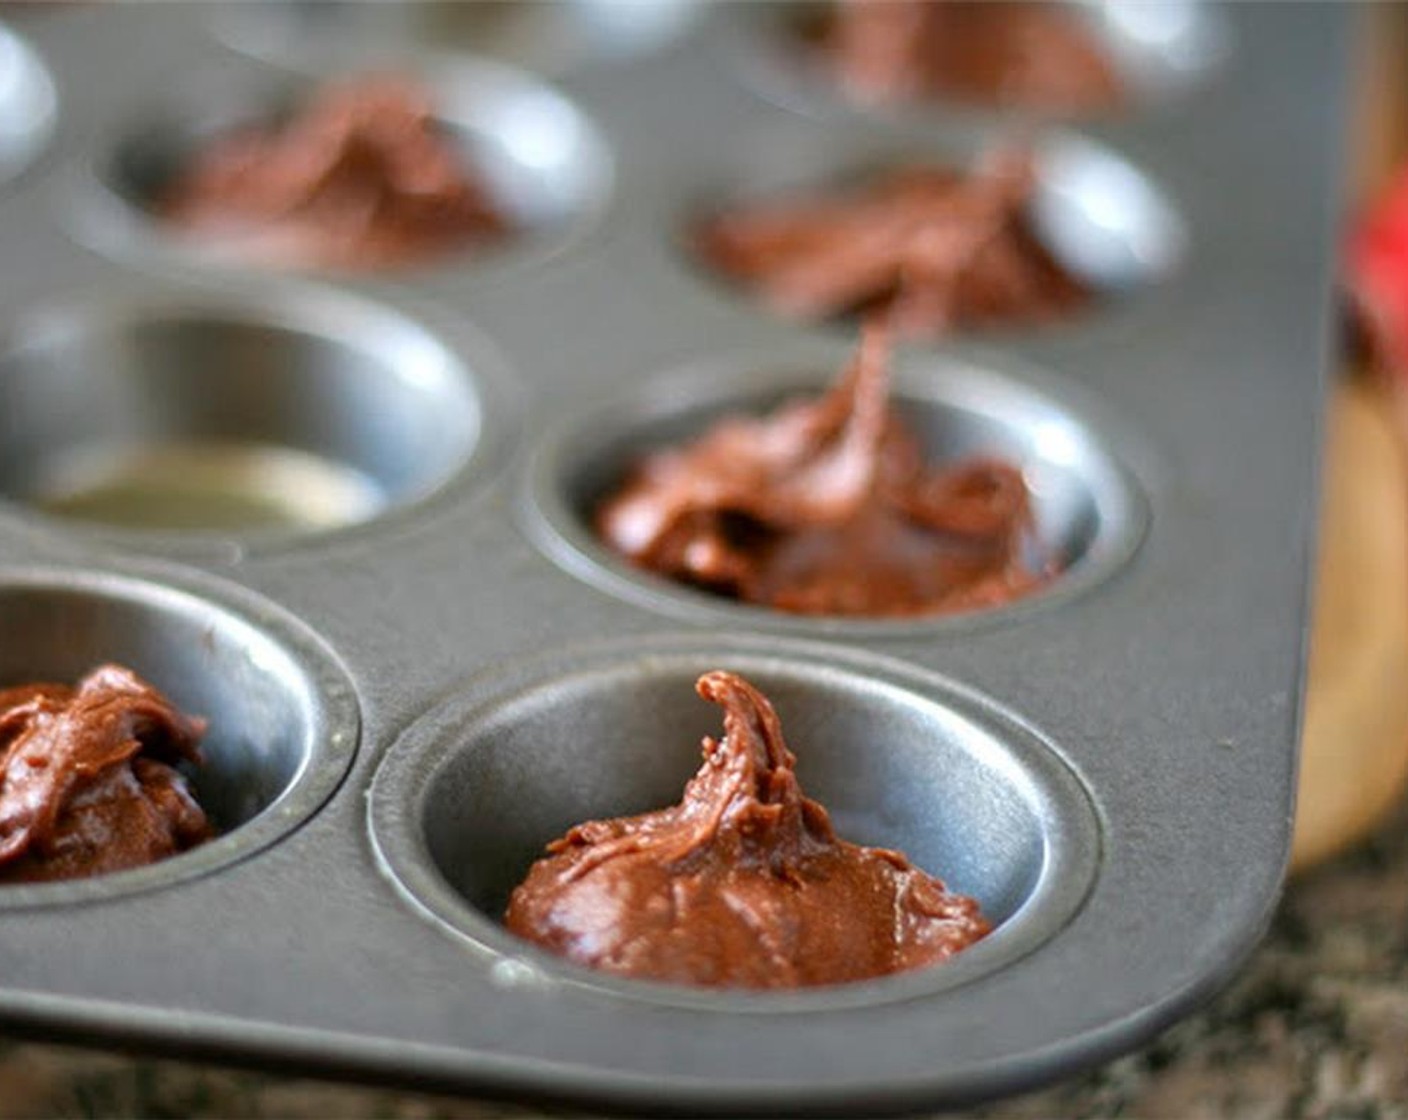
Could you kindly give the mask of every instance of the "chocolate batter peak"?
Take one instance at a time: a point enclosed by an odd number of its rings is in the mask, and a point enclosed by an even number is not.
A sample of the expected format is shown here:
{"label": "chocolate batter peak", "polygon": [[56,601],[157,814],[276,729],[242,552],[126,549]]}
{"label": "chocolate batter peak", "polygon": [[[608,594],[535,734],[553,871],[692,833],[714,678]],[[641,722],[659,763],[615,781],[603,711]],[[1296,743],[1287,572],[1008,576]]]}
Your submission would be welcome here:
{"label": "chocolate batter peak", "polygon": [[831,8],[815,33],[821,51],[844,88],[859,102],[897,102],[946,96],[976,103],[1015,106],[1051,116],[1069,116],[1117,108],[1125,99],[1123,84],[1105,49],[1070,4],[1019,0],[841,0]]}
{"label": "chocolate batter peak", "polygon": [[209,823],[174,766],[181,761],[199,762],[197,744],[205,729],[204,721],[181,714],[158,692],[126,668],[105,664],[84,677],[74,688],[48,682],[0,690],[0,882],[40,881],[86,877],[152,863],[205,842],[213,834]]}
{"label": "chocolate batter peak", "polygon": [[1023,147],[992,150],[970,175],[925,165],[903,168],[831,193],[744,205],[702,223],[695,232],[696,249],[713,268],[751,288],[781,315],[817,320],[853,311],[886,311],[902,334],[935,337],[966,326],[1051,320],[1072,313],[1090,298],[1086,287],[1062,267],[1033,232],[1028,215],[1036,183],[1031,158]]}
{"label": "chocolate batter peak", "polygon": [[857,846],[836,837],[825,808],[802,794],[775,709],[753,686],[730,672],[714,671],[697,680],[698,695],[724,707],[724,739],[703,741],[704,761],[677,806],[633,817],[583,823],[552,843],[509,900],[507,928],[579,963],[631,977],[686,984],[758,988],[787,988],[852,982],[941,962],[984,936],[990,930],[974,899],[952,893],[895,851]]}
{"label": "chocolate batter peak", "polygon": [[246,129],[215,140],[171,185],[158,207],[169,225],[229,243],[236,252],[276,264],[361,270],[401,267],[501,237],[510,229],[480,178],[464,164],[462,153],[435,124],[429,95],[405,79],[365,78],[328,86],[286,124]]}
{"label": "chocolate batter peak", "polygon": [[994,606],[1031,593],[1050,577],[1055,566],[1036,558],[1030,496],[1019,467],[992,458],[973,458],[946,468],[928,467],[918,440],[888,404],[888,339],[885,327],[872,321],[865,329],[860,352],[840,382],[822,398],[789,404],[762,418],[739,416],[723,419],[686,447],[650,453],[637,465],[622,488],[598,507],[597,534],[638,566],[718,594],[794,613],[849,616],[910,616]]}

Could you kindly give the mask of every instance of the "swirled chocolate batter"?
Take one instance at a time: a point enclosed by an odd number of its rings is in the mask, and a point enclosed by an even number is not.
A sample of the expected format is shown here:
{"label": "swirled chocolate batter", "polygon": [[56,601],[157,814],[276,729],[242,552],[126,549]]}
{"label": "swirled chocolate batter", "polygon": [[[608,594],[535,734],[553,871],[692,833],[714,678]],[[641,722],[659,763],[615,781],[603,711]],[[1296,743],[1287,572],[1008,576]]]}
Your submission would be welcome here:
{"label": "swirled chocolate batter", "polygon": [[910,336],[939,336],[963,327],[1046,321],[1070,315],[1090,298],[1089,289],[1058,262],[1033,231],[1028,215],[1036,181],[1029,152],[1019,146],[991,151],[970,174],[929,166],[908,166],[833,192],[741,205],[703,222],[695,231],[694,243],[702,258],[720,273],[747,286],[781,315],[814,320],[851,312],[886,311],[899,331]]}
{"label": "swirled chocolate batter", "polygon": [[355,270],[388,269],[422,262],[449,252],[478,246],[508,234],[511,227],[478,174],[465,164],[464,155],[436,124],[429,95],[409,81],[395,78],[365,78],[328,86],[288,122],[240,131],[218,138],[177,176],[158,203],[167,224],[223,244],[239,254],[273,264]]}
{"label": "swirled chocolate batter", "polygon": [[505,921],[510,930],[585,965],[632,977],[693,985],[782,988],[848,983],[941,962],[984,936],[990,929],[974,899],[951,892],[896,851],[858,846],[837,838],[825,808],[802,793],[777,715],[767,698],[733,673],[714,671],[697,680],[698,695],[724,707],[724,738],[703,741],[704,762],[676,806],[634,817],[586,822],[552,843],[511,897]]}
{"label": "swirled chocolate batter", "polygon": [[810,31],[823,58],[848,94],[860,102],[885,103],[948,97],[983,104],[1015,106],[1046,115],[1064,117],[1119,108],[1125,97],[1124,86],[1106,50],[1070,4],[1024,0],[838,0]]}
{"label": "swirled chocolate batter", "polygon": [[937,469],[926,464],[920,441],[888,403],[888,336],[882,323],[867,323],[858,355],[840,382],[822,398],[793,403],[761,418],[738,416],[722,419],[690,445],[648,454],[596,512],[596,531],[609,544],[640,567],[715,593],[793,613],[844,616],[911,616],[995,606],[1030,593],[1050,579],[1055,565],[1038,555],[1029,493],[1019,467],[993,458],[975,458]]}
{"label": "swirled chocolate batter", "polygon": [[149,864],[201,844],[212,836],[212,828],[175,765],[199,760],[197,745],[205,729],[204,721],[184,715],[151,686],[123,667],[103,664],[73,686],[41,683],[0,690],[0,883],[82,878]]}

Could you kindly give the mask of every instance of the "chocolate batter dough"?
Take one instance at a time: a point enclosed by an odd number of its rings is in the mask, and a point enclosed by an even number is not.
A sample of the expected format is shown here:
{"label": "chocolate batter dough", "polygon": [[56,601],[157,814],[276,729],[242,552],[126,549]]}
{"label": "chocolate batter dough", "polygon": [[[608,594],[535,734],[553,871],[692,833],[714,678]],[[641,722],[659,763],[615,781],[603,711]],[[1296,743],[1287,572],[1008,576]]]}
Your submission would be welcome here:
{"label": "chocolate batter dough", "polygon": [[942,468],[928,467],[918,440],[888,404],[888,339],[883,325],[873,322],[866,326],[859,354],[840,382],[822,398],[789,404],[762,418],[739,416],[722,419],[691,445],[647,455],[596,513],[597,534],[638,566],[719,594],[793,613],[879,617],[922,615],[998,605],[1038,589],[1053,574],[1054,565],[1036,556],[1029,492],[1017,466],[985,457]]}
{"label": "chocolate batter dough", "polygon": [[183,715],[147,683],[125,668],[105,664],[84,677],[75,688],[49,682],[0,690],[0,883],[82,878],[152,863],[195,846],[212,837],[212,828],[174,764],[199,761],[197,745],[205,729],[204,721]]}
{"label": "chocolate batter dough", "polygon": [[633,977],[685,984],[757,988],[787,988],[853,982],[941,962],[984,936],[990,928],[974,899],[952,893],[895,851],[857,846],[836,837],[825,808],[802,794],[775,709],[756,689],[735,674],[715,670],[697,680],[698,695],[724,707],[725,737],[703,740],[704,764],[686,787],[680,805],[634,817],[583,823],[552,843],[511,897],[506,918],[509,930],[585,965]]}
{"label": "chocolate batter dough", "polygon": [[1069,116],[1117,108],[1125,100],[1123,85],[1104,48],[1067,4],[1016,0],[840,0],[813,31],[819,49],[842,85],[857,101],[896,102],[946,96],[977,103],[1016,106],[1053,116]]}
{"label": "chocolate batter dough", "polygon": [[176,178],[158,205],[165,222],[191,233],[226,242],[242,255],[276,264],[374,271],[408,265],[501,238],[510,228],[479,176],[463,165],[463,154],[436,125],[429,96],[407,80],[372,77],[328,86],[292,119],[281,125],[248,129],[218,139]]}
{"label": "chocolate batter dough", "polygon": [[1029,153],[1018,147],[992,151],[971,175],[927,166],[907,167],[832,193],[741,206],[703,223],[695,232],[696,249],[713,268],[749,287],[780,314],[814,320],[854,311],[885,310],[902,334],[935,337],[966,326],[1045,321],[1067,316],[1089,300],[1089,290],[1061,266],[1033,232],[1027,216],[1036,182]]}

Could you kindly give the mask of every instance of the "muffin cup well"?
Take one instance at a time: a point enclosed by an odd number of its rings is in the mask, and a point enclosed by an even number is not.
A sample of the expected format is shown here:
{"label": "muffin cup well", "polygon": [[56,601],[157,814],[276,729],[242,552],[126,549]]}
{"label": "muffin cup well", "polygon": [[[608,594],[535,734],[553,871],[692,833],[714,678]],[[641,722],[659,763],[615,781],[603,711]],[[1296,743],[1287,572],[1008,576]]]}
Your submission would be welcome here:
{"label": "muffin cup well", "polygon": [[698,233],[710,220],[755,206],[829,197],[882,180],[887,174],[915,167],[937,167],[963,174],[974,172],[987,152],[1025,143],[1031,154],[1035,182],[1026,214],[1031,232],[1052,257],[1090,292],[1090,299],[1064,315],[1049,319],[999,319],[973,324],[959,322],[952,334],[1016,334],[1090,321],[1165,279],[1179,268],[1187,252],[1187,231],[1172,201],[1145,172],[1106,146],[1075,132],[1054,129],[1026,137],[950,123],[936,135],[901,138],[867,129],[839,146],[826,132],[782,131],[753,140],[728,156],[680,219],[682,251],[704,274],[750,301],[757,300],[748,281],[735,279],[714,268],[693,246]]}
{"label": "muffin cup well", "polygon": [[789,399],[820,394],[849,357],[846,351],[817,348],[806,353],[736,357],[702,363],[636,388],[559,423],[539,445],[530,466],[524,510],[525,531],[565,570],[607,591],[651,609],[688,619],[749,627],[856,636],[893,636],[970,627],[1070,599],[1110,577],[1135,553],[1147,529],[1148,506],[1132,478],[1087,419],[1061,399],[980,365],[946,356],[897,359],[893,403],[919,437],[929,463],[940,465],[978,454],[1010,460],[1022,469],[1034,506],[1036,552],[1059,567],[1057,575],[1032,594],[996,608],[891,620],[795,615],[721,597],[636,568],[595,535],[593,517],[600,504],[620,487],[632,466],[648,453],[689,442],[726,414],[761,414]]}
{"label": "muffin cup well", "polygon": [[[170,262],[343,275],[382,272],[399,276],[437,269],[486,269],[537,261],[565,249],[593,226],[608,203],[612,187],[612,162],[608,147],[589,118],[565,96],[525,72],[487,59],[441,55],[374,65],[371,60],[355,68],[333,67],[316,74],[253,78],[247,74],[225,74],[185,81],[179,95],[149,108],[122,128],[115,140],[88,162],[73,217],[80,238],[115,256],[149,258]],[[465,168],[482,182],[510,228],[503,235],[379,269],[344,269],[312,262],[270,260],[257,237],[224,237],[170,226],[161,215],[161,197],[185,166],[209,144],[240,129],[275,126],[290,118],[327,83],[347,81],[360,75],[395,75],[425,89],[433,104],[434,124],[461,154]]]}
{"label": "muffin cup well", "polygon": [[416,503],[482,462],[483,407],[477,379],[437,337],[397,312],[333,292],[299,288],[242,297],[171,292],[37,309],[18,319],[0,341],[0,495],[21,510],[41,512],[66,525],[102,525],[132,544],[217,536],[253,541],[295,539],[358,523]]}
{"label": "muffin cup well", "polygon": [[[368,815],[383,869],[423,914],[487,958],[505,983],[588,983],[618,994],[726,1010],[810,1010],[911,997],[955,986],[1027,954],[1057,932],[1080,906],[1098,869],[1100,824],[1085,790],[1051,744],[1019,718],[959,684],[884,658],[789,641],[690,636],[583,647],[477,679],[417,721],[386,755],[373,782]],[[510,893],[550,842],[579,822],[674,805],[699,763],[701,737],[720,734],[721,713],[692,693],[698,675],[719,667],[740,673],[774,702],[795,755],[802,788],[829,809],[842,839],[900,850],[952,889],[976,897],[995,928],[990,936],[943,965],[850,985],[768,995],[718,992],[610,977],[553,956],[511,935],[499,924]]]}
{"label": "muffin cup well", "polygon": [[214,840],[158,863],[89,879],[0,886],[0,908],[94,900],[178,882],[228,865],[274,843],[314,814],[342,781],[358,746],[359,716],[352,683],[333,653],[302,623],[254,595],[215,581],[64,567],[0,569],[0,631],[8,637],[0,651],[0,687],[47,681],[71,684],[100,664],[111,662],[133,669],[187,714],[206,718],[209,727],[200,746],[203,763],[187,772],[192,790],[218,832]]}

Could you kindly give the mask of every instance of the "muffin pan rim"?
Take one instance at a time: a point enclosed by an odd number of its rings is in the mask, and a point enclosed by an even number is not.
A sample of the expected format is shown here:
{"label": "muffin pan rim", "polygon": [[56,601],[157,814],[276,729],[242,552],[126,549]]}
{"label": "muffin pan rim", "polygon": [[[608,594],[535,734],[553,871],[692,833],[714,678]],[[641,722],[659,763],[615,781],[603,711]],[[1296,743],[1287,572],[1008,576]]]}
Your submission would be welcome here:
{"label": "muffin pan rim", "polygon": [[[1056,743],[1020,713],[962,681],[896,658],[844,646],[746,633],[709,635],[666,631],[628,642],[612,639],[576,644],[553,654],[523,658],[472,676],[414,717],[381,754],[367,788],[365,822],[377,868],[409,910],[454,941],[504,986],[549,990],[562,984],[621,1001],[723,1014],[812,1014],[856,1010],[893,1003],[938,998],[1038,952],[1073,920],[1096,884],[1102,863],[1103,814],[1078,769]],[[798,680],[811,670],[830,688],[840,681],[873,687],[892,703],[902,700],[958,720],[984,734],[983,751],[997,754],[994,771],[1009,767],[1022,778],[1011,783],[1041,820],[1044,846],[1038,880],[1013,914],[980,942],[940,964],[867,981],[774,992],[720,991],[608,975],[561,958],[510,933],[462,896],[437,870],[419,827],[425,801],[457,753],[451,742],[561,682],[625,678],[634,673],[664,676],[696,674],[723,665],[751,679],[771,673]],[[681,689],[681,705],[694,699],[687,682]],[[925,869],[947,882],[944,867]]]}
{"label": "muffin pan rim", "polygon": [[296,670],[310,705],[305,757],[282,791],[251,819],[195,848],[145,866],[88,878],[35,884],[0,884],[0,913],[104,902],[155,889],[172,889],[249,859],[285,839],[317,814],[347,779],[360,749],[361,709],[352,675],[333,650],[313,628],[288,611],[246,587],[191,570],[145,564],[95,564],[52,560],[0,565],[0,596],[25,591],[123,600],[160,613],[166,611],[211,619],[209,626],[245,630],[275,646]]}

